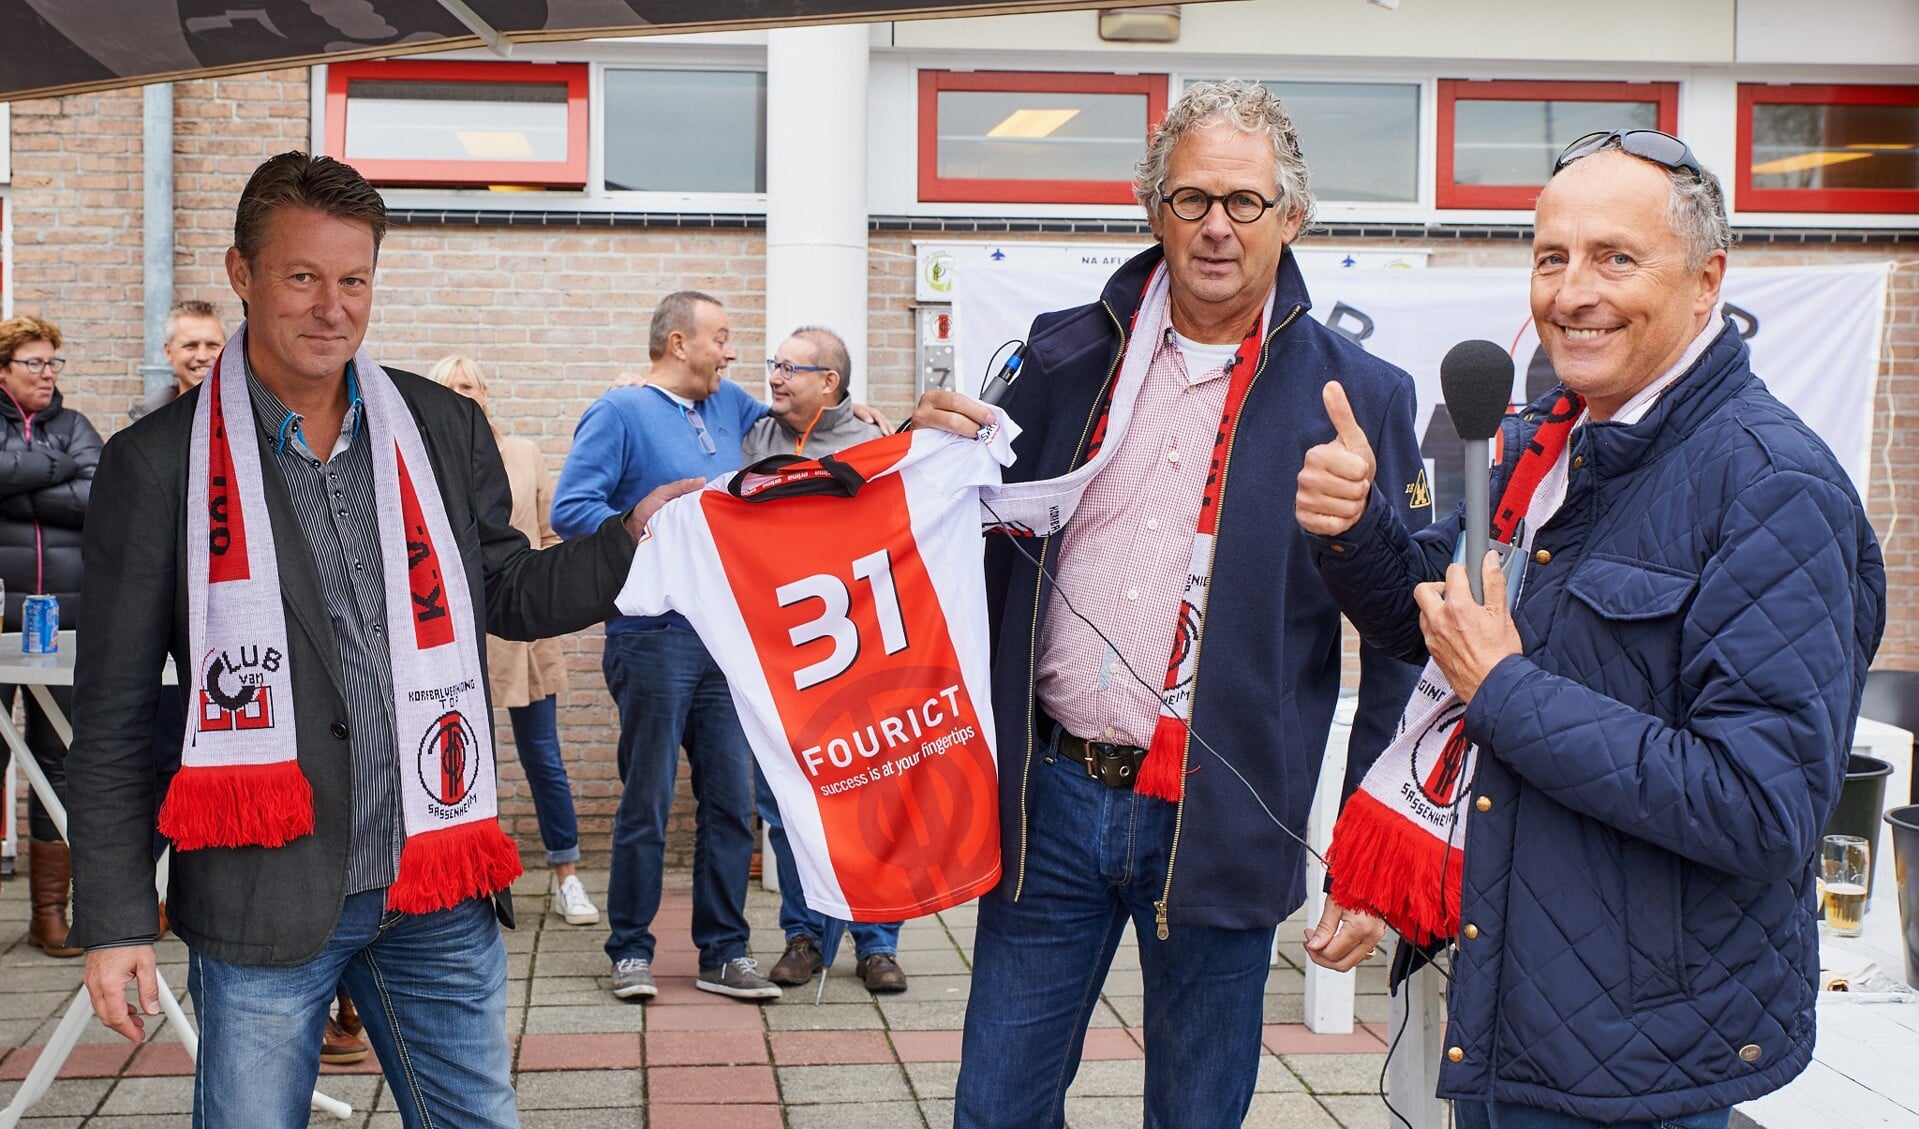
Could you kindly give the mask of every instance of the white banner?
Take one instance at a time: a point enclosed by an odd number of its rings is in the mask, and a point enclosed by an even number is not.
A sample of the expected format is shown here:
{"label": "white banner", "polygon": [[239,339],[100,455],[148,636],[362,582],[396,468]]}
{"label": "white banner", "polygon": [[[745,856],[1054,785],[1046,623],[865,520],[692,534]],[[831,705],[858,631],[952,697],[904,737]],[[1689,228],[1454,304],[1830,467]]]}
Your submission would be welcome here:
{"label": "white banner", "polygon": [[[1035,314],[1095,300],[1114,271],[1149,245],[1145,241],[1129,244],[932,242],[915,244],[918,263],[916,298],[923,303],[954,302],[954,359],[960,389],[975,394],[997,363],[995,354],[1011,341],[1023,339]],[[1294,251],[1309,277],[1345,272],[1424,269],[1429,250],[1315,248]]]}
{"label": "white banner", "polygon": [[[1314,303],[1313,315],[1414,376],[1418,391],[1417,425],[1442,514],[1457,500],[1461,460],[1448,417],[1432,418],[1441,401],[1438,372],[1443,354],[1461,340],[1483,338],[1507,347],[1517,360],[1514,401],[1527,403],[1554,382],[1530,321],[1527,271],[1520,269],[1352,269],[1300,255]],[[1863,496],[1869,478],[1873,412],[1890,263],[1822,267],[1740,268],[1736,254],[1721,295],[1752,350],[1753,368],[1771,390],[1829,444]],[[1023,339],[1035,314],[1096,300],[1112,266],[1101,271],[1000,269],[967,271],[965,287],[955,286],[955,318],[962,344],[960,370],[976,388],[993,347],[1009,339]]]}

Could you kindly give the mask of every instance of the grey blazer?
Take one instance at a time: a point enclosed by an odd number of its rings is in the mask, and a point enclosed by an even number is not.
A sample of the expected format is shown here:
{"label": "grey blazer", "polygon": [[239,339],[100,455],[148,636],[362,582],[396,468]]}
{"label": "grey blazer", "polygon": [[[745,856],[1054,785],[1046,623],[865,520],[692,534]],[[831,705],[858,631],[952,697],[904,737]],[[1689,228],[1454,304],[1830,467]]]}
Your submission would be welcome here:
{"label": "grey blazer", "polygon": [[[83,542],[85,572],[67,789],[74,876],[74,944],[95,945],[152,936],[158,928],[152,850],[158,802],[153,746],[153,721],[164,657],[171,652],[180,671],[189,671],[185,499],[196,389],[144,417],[107,443],[97,471]],[[316,956],[331,934],[343,905],[353,792],[340,659],[315,569],[280,475],[264,474],[287,620],[300,767],[314,790],[316,832],[279,848],[202,849],[173,855],[168,894],[169,925],[199,953],[230,963],[287,967]],[[418,423],[468,578],[476,599],[474,631],[527,640],[581,629],[615,614],[613,601],[634,556],[633,542],[617,518],[609,518],[595,534],[537,552],[511,524],[509,483],[487,421],[474,403],[414,374],[389,370]],[[260,436],[263,467],[274,465],[267,442]]]}

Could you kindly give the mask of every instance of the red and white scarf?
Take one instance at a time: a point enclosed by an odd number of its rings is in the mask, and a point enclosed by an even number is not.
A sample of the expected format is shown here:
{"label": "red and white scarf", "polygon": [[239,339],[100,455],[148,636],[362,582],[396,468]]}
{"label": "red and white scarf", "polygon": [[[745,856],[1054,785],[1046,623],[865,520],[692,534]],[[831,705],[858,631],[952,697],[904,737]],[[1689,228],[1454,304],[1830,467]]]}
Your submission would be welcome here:
{"label": "red and white scarf", "polygon": [[[312,790],[300,769],[286,618],[245,365],[245,325],[227,343],[199,398],[192,431],[188,513],[189,639],[195,666],[182,762],[160,813],[160,828],[178,850],[250,846],[277,847],[314,830]],[[362,349],[353,362],[362,402],[362,440],[371,444],[388,612],[396,765],[406,837],[387,908],[422,914],[503,889],[522,872],[516,847],[498,825],[492,728],[466,575],[417,424],[390,377]]]}
{"label": "red and white scarf", "polygon": [[[1337,819],[1326,859],[1333,881],[1330,896],[1338,905],[1375,912],[1418,945],[1453,936],[1458,927],[1463,873],[1464,826],[1470,810],[1471,785],[1478,751],[1463,733],[1466,707],[1435,662],[1428,662],[1402,715],[1395,739],[1371,767]],[[1491,521],[1491,536],[1509,544],[1524,517],[1533,529],[1548,520],[1564,500],[1567,482],[1564,450],[1585,405],[1579,398],[1563,391],[1516,462]]]}

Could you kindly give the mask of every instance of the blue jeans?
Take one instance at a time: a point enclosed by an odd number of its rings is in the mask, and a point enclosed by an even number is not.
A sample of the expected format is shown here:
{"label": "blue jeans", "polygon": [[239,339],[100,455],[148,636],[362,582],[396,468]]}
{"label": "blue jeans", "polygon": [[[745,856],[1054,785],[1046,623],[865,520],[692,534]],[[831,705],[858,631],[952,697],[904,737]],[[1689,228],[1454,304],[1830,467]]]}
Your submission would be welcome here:
{"label": "blue jeans", "polygon": [[674,793],[680,747],[686,747],[696,801],[692,934],[704,970],[746,955],[749,929],[743,910],[753,845],[751,754],[724,677],[695,633],[682,627],[667,625],[606,636],[602,670],[621,717],[617,762],[624,790],[614,821],[607,907],[610,935],[604,948],[612,960],[654,957],[656,939],[649,928],[661,901],[666,830]]}
{"label": "blue jeans", "polygon": [[509,707],[508,712],[518,755],[528,784],[548,866],[577,862],[580,858],[576,813],[557,733],[555,696],[550,695],[521,707]]}
{"label": "blue jeans", "polygon": [[1729,1108],[1668,1118],[1622,1122],[1601,1122],[1536,1108],[1502,1103],[1454,1102],[1456,1129],[1726,1129],[1731,1112]]}
{"label": "blue jeans", "polygon": [[980,902],[971,993],[966,1016],[955,1116],[956,1129],[1056,1129],[1064,1124],[1064,1097],[1079,1065],[1087,1026],[1127,920],[1132,920],[1139,942],[1146,1020],[1145,1125],[1153,1129],[1225,1129],[1241,1125],[1251,1103],[1260,1055],[1264,996],[1273,929],[1234,930],[1174,923],[1166,940],[1157,940],[1154,904],[1163,894],[1176,805],[1104,785],[1048,744],[1030,782],[1024,890],[1014,902],[1018,860],[1008,857],[1006,877]]}
{"label": "blue jeans", "polygon": [[195,1129],[302,1129],[309,1124],[309,1100],[316,1081],[324,1027],[338,987],[344,984],[356,1002],[406,1129],[434,1126],[518,1127],[506,1032],[506,955],[490,900],[472,899],[448,910],[418,916],[385,911],[383,889],[348,896],[332,936],[318,955],[299,966],[280,968],[230,964],[189,952],[188,984],[200,1028],[192,1123]]}
{"label": "blue jeans", "polygon": [[[781,898],[780,925],[787,941],[804,934],[818,940],[825,936],[825,917],[812,911],[806,903],[798,869],[782,823],[776,800],[756,761],[754,773],[758,814],[769,830],[768,836],[776,864]],[[879,923],[851,922],[848,930],[854,939],[856,958],[862,960],[877,953],[896,954],[901,922]]]}

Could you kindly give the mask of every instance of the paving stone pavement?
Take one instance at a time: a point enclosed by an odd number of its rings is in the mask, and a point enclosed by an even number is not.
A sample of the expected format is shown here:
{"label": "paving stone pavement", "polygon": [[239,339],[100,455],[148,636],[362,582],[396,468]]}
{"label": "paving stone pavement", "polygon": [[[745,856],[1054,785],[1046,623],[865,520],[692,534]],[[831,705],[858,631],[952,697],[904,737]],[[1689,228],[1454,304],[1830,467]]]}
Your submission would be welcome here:
{"label": "paving stone pavement", "polygon": [[[645,1006],[611,997],[604,926],[572,927],[548,910],[545,872],[532,872],[515,887],[521,927],[504,935],[509,955],[508,1036],[516,1043],[516,1086],[525,1129],[945,1129],[950,1126],[974,923],[973,905],[905,924],[899,956],[912,981],[904,995],[875,998],[854,978],[849,940],[816,1007],[811,985],[767,1006],[728,1001],[693,989],[698,963],[689,937],[691,904],[685,881],[671,881],[655,930],[660,997]],[[1391,1120],[1376,1091],[1384,1054],[1384,968],[1368,967],[1359,973],[1358,1031],[1348,1036],[1317,1036],[1300,1025],[1303,978],[1297,920],[1282,927],[1280,956],[1267,987],[1264,1049],[1254,1102],[1244,1125],[1261,1129],[1386,1129]],[[92,1024],[47,1095],[19,1124],[30,1129],[171,1129],[188,1124],[192,1063],[163,1020],[138,1049]],[[25,860],[19,876],[0,882],[0,1106],[9,1102],[78,989],[81,961],[55,961],[27,945]],[[1143,1071],[1141,985],[1134,941],[1125,940],[1107,980],[1066,1109],[1070,1129],[1136,1129],[1142,1118]],[[371,1059],[357,1067],[323,1069],[319,1088],[354,1107],[346,1122],[315,1114],[312,1127],[400,1129],[390,1093]],[[777,897],[754,886],[748,905],[755,956],[768,968],[781,952]],[[171,936],[158,946],[162,974],[185,1005],[185,948]],[[604,905],[605,871],[581,871],[598,904]]]}

